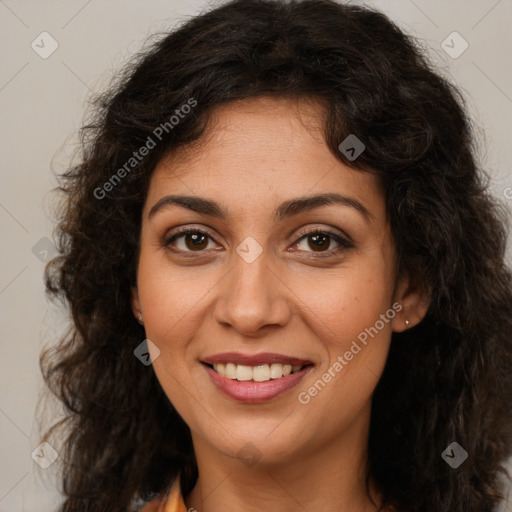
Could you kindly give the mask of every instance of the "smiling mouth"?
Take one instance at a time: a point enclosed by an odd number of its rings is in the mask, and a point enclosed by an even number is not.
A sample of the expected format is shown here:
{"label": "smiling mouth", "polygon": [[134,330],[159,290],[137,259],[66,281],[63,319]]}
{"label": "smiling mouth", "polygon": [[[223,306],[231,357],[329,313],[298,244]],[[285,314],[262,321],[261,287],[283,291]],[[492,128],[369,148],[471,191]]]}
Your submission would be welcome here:
{"label": "smiling mouth", "polygon": [[240,365],[232,363],[222,363],[212,364],[203,362],[203,364],[214,370],[218,374],[231,380],[245,382],[245,381],[262,382],[278,379],[297,373],[307,367],[313,366],[312,364],[298,365],[275,363],[252,366],[246,365]]}

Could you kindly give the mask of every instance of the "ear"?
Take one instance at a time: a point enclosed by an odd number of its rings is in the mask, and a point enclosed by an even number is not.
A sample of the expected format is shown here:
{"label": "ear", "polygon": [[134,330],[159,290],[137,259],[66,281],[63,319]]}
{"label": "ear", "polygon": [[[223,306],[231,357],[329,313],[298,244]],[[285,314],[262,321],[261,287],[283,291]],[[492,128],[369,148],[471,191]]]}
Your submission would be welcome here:
{"label": "ear", "polygon": [[138,322],[142,325],[143,323],[142,316],[142,312],[140,304],[140,302],[138,294],[138,290],[136,286],[132,286],[131,289],[131,307],[134,315]]}
{"label": "ear", "polygon": [[396,308],[396,314],[393,323],[393,332],[401,332],[415,326],[423,319],[427,312],[430,304],[430,293],[426,290],[418,283],[413,283],[408,274],[399,279],[394,296],[393,303],[397,302],[403,307],[400,309]]}

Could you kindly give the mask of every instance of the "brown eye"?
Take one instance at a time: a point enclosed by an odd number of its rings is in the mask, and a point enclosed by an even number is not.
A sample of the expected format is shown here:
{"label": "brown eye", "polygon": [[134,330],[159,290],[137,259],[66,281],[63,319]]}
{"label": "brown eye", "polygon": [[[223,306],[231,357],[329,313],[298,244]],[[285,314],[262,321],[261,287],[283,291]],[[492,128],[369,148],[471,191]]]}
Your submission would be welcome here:
{"label": "brown eye", "polygon": [[[316,230],[302,236],[295,244],[302,252],[316,253],[320,256],[330,256],[342,252],[347,249],[353,248],[353,245],[340,235],[327,231],[322,231]],[[331,242],[335,243],[338,247],[331,248]]]}
{"label": "brown eye", "polygon": [[208,242],[212,239],[208,233],[195,229],[185,229],[173,235],[164,241],[165,246],[171,245],[175,246],[178,251],[187,252],[201,252],[208,247]]}
{"label": "brown eye", "polygon": [[197,249],[205,249],[208,244],[207,240],[208,236],[200,233],[189,233],[184,235],[185,244],[188,248],[192,250]]}
{"label": "brown eye", "polygon": [[323,234],[315,234],[313,235],[308,235],[307,240],[308,238],[308,243],[309,247],[313,249],[314,252],[321,251],[329,247],[330,243],[330,237]]}

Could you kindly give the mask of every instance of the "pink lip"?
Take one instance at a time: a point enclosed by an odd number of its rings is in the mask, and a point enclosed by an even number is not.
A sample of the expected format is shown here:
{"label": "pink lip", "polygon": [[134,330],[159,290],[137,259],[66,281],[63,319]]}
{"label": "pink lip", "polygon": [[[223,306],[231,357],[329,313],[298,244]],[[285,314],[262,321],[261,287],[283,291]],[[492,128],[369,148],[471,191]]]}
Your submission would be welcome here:
{"label": "pink lip", "polygon": [[308,366],[295,373],[265,382],[247,381],[239,381],[230,379],[221,375],[205,364],[202,364],[212,382],[226,395],[231,398],[248,403],[254,403],[263,402],[278,397],[294,387],[312,370],[313,366]]}
{"label": "pink lip", "polygon": [[300,365],[302,366],[313,363],[310,361],[301,359],[294,357],[273,353],[263,353],[252,355],[243,354],[235,352],[227,352],[213,355],[202,359],[201,361],[208,364],[229,363],[251,366],[276,363],[283,364]]}

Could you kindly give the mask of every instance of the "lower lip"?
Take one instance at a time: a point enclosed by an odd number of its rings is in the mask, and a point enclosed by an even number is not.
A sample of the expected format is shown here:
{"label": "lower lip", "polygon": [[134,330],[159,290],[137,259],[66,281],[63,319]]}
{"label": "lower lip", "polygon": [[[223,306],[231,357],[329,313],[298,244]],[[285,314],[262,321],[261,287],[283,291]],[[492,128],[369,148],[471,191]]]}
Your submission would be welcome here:
{"label": "lower lip", "polygon": [[297,385],[313,367],[312,365],[306,367],[295,373],[275,379],[263,382],[233,380],[221,375],[207,365],[203,363],[202,364],[211,380],[226,396],[244,402],[255,403],[268,401],[281,395],[288,391]]}

